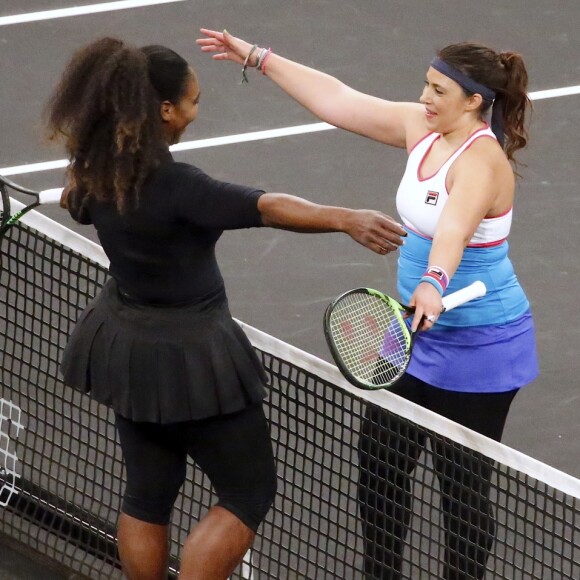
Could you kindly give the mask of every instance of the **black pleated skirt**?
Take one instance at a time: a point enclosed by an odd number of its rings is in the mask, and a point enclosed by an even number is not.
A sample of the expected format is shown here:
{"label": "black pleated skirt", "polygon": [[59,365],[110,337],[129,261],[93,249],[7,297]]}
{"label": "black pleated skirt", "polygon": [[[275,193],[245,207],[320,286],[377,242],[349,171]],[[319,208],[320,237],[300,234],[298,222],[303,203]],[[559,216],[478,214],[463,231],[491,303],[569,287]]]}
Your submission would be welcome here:
{"label": "black pleated skirt", "polygon": [[61,364],[61,370],[65,384],[91,395],[94,399],[113,408],[115,412],[133,421],[169,423],[201,419],[222,414],[234,413],[263,400],[266,395],[267,378],[254,349],[238,324],[232,319],[226,301],[210,307],[195,305],[172,307],[159,307],[134,303],[120,296],[115,281],[111,279],[80,317],[68,341]]}

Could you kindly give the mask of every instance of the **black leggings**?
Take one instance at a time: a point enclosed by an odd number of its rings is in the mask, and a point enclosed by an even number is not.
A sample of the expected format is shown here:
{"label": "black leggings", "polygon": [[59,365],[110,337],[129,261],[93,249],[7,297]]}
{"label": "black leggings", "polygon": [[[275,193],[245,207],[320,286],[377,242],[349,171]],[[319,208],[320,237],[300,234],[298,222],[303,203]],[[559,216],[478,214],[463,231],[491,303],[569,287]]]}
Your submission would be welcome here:
{"label": "black leggings", "polygon": [[[446,441],[443,437],[435,437],[405,420],[374,406],[368,406],[365,412],[359,444],[360,477],[359,482],[359,503],[365,540],[365,575],[367,579],[396,580],[401,578],[402,559],[405,537],[409,527],[412,510],[412,474],[429,436],[432,444],[434,468],[440,483],[446,542],[443,577],[447,580],[480,579],[484,577],[486,564],[495,536],[495,523],[492,509],[488,498],[493,464],[489,458]],[[501,439],[508,411],[517,390],[502,393],[478,394],[449,391],[435,388],[412,376],[406,374],[391,391],[405,398],[497,441]]]}
{"label": "black leggings", "polygon": [[116,415],[116,424],[121,443],[127,475],[127,483],[122,506],[123,512],[142,521],[164,525],[169,523],[173,505],[186,476],[186,463],[188,454],[208,476],[219,499],[218,504],[233,513],[247,526],[255,532],[273,503],[276,494],[277,478],[269,430],[261,404],[248,407],[240,412],[201,420],[170,424],[136,423]]}

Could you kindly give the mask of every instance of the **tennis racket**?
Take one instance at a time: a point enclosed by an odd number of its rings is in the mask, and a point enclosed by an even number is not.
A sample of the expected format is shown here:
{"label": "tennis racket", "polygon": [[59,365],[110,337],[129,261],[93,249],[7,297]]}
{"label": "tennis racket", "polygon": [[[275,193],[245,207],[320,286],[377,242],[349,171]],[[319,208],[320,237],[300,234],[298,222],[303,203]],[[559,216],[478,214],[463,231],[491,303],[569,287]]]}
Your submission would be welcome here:
{"label": "tennis racket", "polygon": [[[365,288],[356,288],[339,296],[327,307],[324,318],[324,332],[332,356],[342,374],[355,386],[365,389],[380,389],[392,386],[404,373],[410,361],[415,333],[411,331],[405,320],[405,315],[414,313],[414,308],[400,303],[395,299],[376,290]],[[485,295],[486,287],[480,280],[443,298],[443,313],[469,301]]]}
{"label": "tennis racket", "polygon": [[[0,217],[0,238],[4,235],[9,228],[20,220],[23,215],[42,204],[60,203],[62,188],[50,189],[37,192],[16,184],[4,177],[0,176],[0,196],[1,200]],[[15,213],[11,214],[11,205],[10,190],[25,194],[31,198],[31,203],[27,205]]]}

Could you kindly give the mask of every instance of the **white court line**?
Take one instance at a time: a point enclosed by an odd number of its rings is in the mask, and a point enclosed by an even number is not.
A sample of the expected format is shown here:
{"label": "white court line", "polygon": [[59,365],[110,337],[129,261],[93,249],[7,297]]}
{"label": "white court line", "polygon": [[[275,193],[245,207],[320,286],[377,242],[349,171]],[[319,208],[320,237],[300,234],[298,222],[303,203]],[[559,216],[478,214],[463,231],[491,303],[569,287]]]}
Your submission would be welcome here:
{"label": "white court line", "polygon": [[132,8],[177,2],[181,2],[186,0],[122,0],[110,2],[77,7],[50,10],[0,17],[0,26],[31,22],[88,14],[92,14]]}
{"label": "white court line", "polygon": [[[179,143],[170,147],[171,152],[192,150],[245,142],[302,134],[334,129],[337,128],[326,123],[313,123],[315,124],[302,125],[261,131],[193,141]],[[0,169],[0,174],[7,177],[10,176],[64,168],[69,165],[69,161],[65,159],[53,161],[8,167]]]}
{"label": "white court line", "polygon": [[580,94],[580,85],[576,85],[578,86],[573,86],[554,89],[543,90],[529,93],[530,100],[540,100],[550,98]]}
{"label": "white court line", "polygon": [[[320,122],[316,123],[233,135],[185,142],[175,145],[170,148],[172,152],[206,148],[259,140],[311,133],[335,129],[332,125]],[[0,168],[0,175],[11,176],[65,168],[70,162],[65,159],[60,160]],[[529,93],[530,100],[538,100],[580,94],[580,85],[539,91]]]}
{"label": "white court line", "polygon": [[318,123],[254,132],[215,138],[210,138],[201,140],[179,143],[170,147],[171,152],[211,147],[216,146],[273,138],[323,131],[337,128],[327,123]]}

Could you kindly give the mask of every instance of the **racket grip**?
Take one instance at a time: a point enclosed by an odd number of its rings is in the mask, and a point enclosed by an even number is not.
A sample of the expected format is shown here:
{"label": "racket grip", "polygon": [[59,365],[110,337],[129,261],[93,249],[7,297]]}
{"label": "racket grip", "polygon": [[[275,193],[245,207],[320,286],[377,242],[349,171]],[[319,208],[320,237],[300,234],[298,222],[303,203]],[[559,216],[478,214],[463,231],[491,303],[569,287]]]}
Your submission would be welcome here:
{"label": "racket grip", "polygon": [[62,194],[63,188],[57,188],[53,189],[49,189],[45,190],[39,192],[39,202],[41,205],[46,204],[53,204],[60,203],[61,196]]}
{"label": "racket grip", "polygon": [[477,281],[465,287],[444,297],[442,301],[443,303],[443,312],[450,310],[467,302],[476,298],[483,297],[486,293],[487,290],[485,284],[481,281]]}

